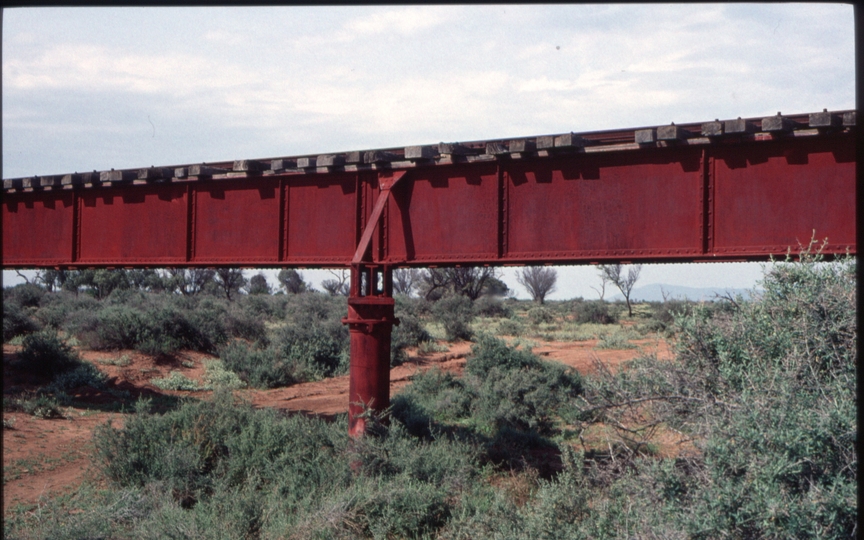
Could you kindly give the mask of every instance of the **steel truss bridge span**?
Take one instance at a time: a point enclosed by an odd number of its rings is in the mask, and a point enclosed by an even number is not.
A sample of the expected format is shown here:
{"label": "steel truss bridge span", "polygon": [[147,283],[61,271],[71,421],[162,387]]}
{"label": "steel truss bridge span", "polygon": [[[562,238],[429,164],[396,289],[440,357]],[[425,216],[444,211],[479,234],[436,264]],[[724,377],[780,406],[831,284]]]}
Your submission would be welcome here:
{"label": "steel truss bridge span", "polygon": [[409,266],[560,264],[768,260],[815,238],[826,239],[825,255],[855,253],[856,114],[853,110],[662,126],[636,129],[417,146],[343,153],[9,179],[3,179],[3,268],[166,267],[238,266],[243,267],[352,267],[352,285],[347,323],[351,329],[351,432],[363,432],[362,406],[387,407],[390,333],[394,323],[391,268]]}

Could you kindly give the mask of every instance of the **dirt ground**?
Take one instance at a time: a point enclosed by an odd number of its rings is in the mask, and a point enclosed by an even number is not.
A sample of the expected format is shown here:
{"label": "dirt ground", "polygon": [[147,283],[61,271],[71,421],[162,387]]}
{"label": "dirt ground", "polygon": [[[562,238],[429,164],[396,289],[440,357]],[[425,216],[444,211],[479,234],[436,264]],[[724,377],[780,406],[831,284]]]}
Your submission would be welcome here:
{"label": "dirt ground", "polygon": [[[76,400],[76,406],[63,408],[63,418],[43,419],[21,412],[3,412],[3,514],[19,505],[36,505],[41,498],[69,492],[89,476],[97,478],[91,458],[93,454],[92,432],[107,421],[118,427],[125,413],[112,411],[113,397],[89,388],[81,388],[71,394]],[[163,391],[151,384],[150,379],[165,377],[172,371],[178,371],[190,379],[200,380],[204,372],[203,361],[212,357],[187,351],[170,360],[161,361],[134,351],[97,352],[83,350],[78,353],[109,376],[109,384],[118,389],[128,391],[133,397],[146,396],[163,399],[178,396],[205,397],[207,392]],[[349,378],[344,376],[270,390],[241,390],[235,393],[257,406],[329,416],[347,412]],[[593,372],[600,361],[614,371],[622,363],[643,354],[656,354],[659,359],[671,358],[672,354],[667,343],[661,340],[631,341],[638,348],[622,350],[598,350],[596,340],[578,342],[545,342],[532,349],[541,357],[571,366],[583,374]],[[403,388],[415,373],[434,367],[460,374],[464,367],[471,343],[450,344],[447,352],[420,356],[409,350],[409,361],[391,370],[391,396]],[[35,389],[39,383],[8,371],[8,361],[19,351],[18,347],[4,344],[4,396]]]}

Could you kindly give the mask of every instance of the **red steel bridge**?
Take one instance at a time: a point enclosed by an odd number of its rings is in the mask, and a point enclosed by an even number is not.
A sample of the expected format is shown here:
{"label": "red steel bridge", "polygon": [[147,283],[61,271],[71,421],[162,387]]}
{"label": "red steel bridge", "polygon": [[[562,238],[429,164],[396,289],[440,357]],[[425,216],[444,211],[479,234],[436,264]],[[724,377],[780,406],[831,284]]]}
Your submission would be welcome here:
{"label": "red steel bridge", "polygon": [[123,170],[98,171],[3,180],[3,268],[172,267],[351,267],[352,283],[346,322],[351,331],[350,433],[364,432],[363,408],[383,409],[389,405],[389,350],[393,316],[392,269],[396,267],[723,261],[760,261],[816,239],[827,239],[824,254],[855,253],[856,111],[821,112],[617,130],[275,158]]}

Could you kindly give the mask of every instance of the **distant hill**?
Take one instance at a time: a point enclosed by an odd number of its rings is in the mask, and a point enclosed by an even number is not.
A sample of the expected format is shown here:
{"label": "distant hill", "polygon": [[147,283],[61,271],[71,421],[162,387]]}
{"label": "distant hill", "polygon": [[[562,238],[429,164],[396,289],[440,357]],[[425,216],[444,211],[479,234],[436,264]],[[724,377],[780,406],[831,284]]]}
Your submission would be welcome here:
{"label": "distant hill", "polygon": [[[716,287],[699,288],[661,284],[652,284],[639,287],[633,289],[631,296],[631,301],[663,301],[663,293],[664,291],[669,299],[683,299],[695,301],[711,301],[715,299],[715,295],[723,295],[730,294],[734,297],[741,294],[745,299],[750,297],[751,291],[747,289],[728,288]],[[623,301],[624,297],[619,293],[607,298],[610,301]]]}

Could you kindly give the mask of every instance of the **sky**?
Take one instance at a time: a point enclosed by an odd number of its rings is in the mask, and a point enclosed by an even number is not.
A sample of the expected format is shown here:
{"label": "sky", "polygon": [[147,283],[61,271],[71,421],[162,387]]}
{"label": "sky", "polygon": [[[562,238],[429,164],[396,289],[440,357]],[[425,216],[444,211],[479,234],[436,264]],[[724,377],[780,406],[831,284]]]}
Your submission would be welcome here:
{"label": "sky", "polygon": [[[763,4],[529,5],[305,7],[53,8],[16,8],[2,10],[2,178],[74,172],[340,152],[354,150],[648,126],[828,110],[855,108],[854,20],[852,4]],[[644,265],[638,286],[659,283],[696,287],[752,288],[763,275],[763,265],[756,263]],[[549,299],[596,298],[600,281],[595,267],[559,267],[558,290]],[[506,267],[503,280],[523,298],[528,296],[515,280],[516,269]],[[314,285],[329,277],[325,270],[303,272]],[[4,286],[20,281],[14,272],[3,271]]]}

